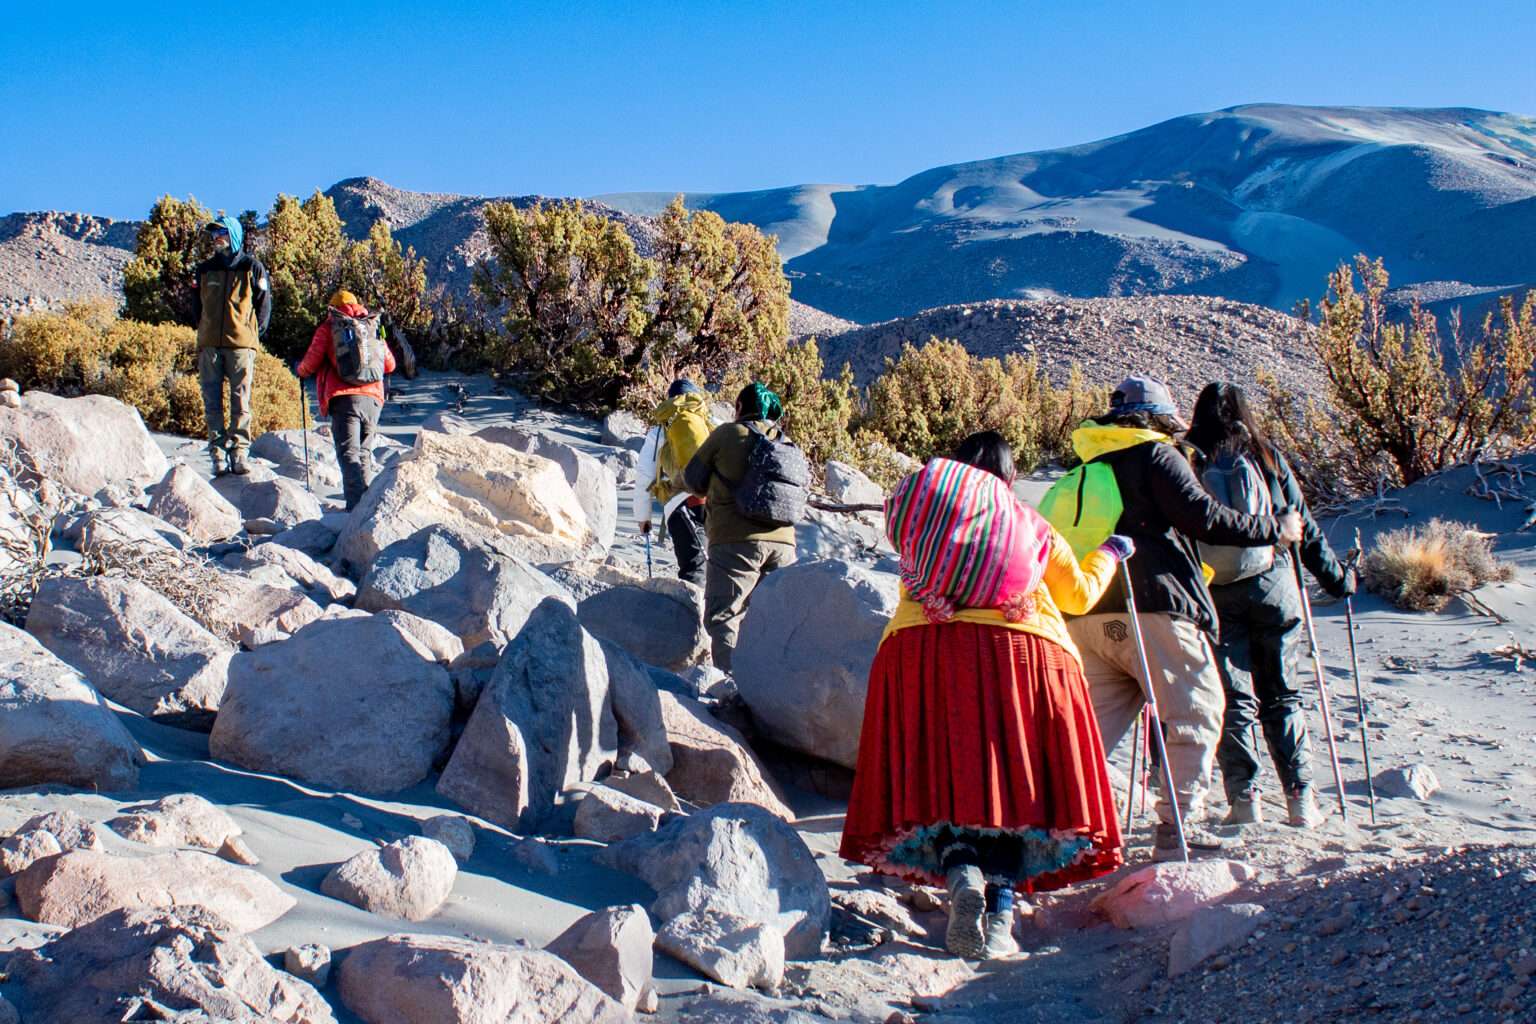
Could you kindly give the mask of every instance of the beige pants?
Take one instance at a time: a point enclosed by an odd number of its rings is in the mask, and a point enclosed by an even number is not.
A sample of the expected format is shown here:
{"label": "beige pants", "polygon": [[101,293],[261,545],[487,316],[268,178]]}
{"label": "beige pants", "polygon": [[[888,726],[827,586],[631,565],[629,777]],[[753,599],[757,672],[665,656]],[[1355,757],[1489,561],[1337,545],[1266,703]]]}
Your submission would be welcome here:
{"label": "beige pants", "polygon": [[[251,397],[254,378],[255,351],[250,349],[220,348],[204,348],[198,354],[199,381],[204,403],[210,450],[226,450],[243,453],[250,447],[252,420]],[[228,386],[228,418],[226,423],[226,382]]]}
{"label": "beige pants", "polygon": [[[1159,612],[1139,615],[1175,786],[1180,812],[1186,822],[1199,818],[1210,785],[1216,748],[1220,738],[1224,712],[1224,694],[1216,659],[1208,636],[1187,620]],[[1083,657],[1085,673],[1107,756],[1131,729],[1145,701],[1138,654],[1126,613],[1085,615],[1069,622],[1070,633]],[[1161,785],[1156,810],[1160,821],[1172,822],[1172,813]]]}
{"label": "beige pants", "polygon": [[741,625],[751,594],[763,577],[777,569],[795,563],[796,547],[785,542],[748,542],[710,544],[708,549],[704,601],[704,623],[712,644],[713,666],[725,672],[729,672]]}

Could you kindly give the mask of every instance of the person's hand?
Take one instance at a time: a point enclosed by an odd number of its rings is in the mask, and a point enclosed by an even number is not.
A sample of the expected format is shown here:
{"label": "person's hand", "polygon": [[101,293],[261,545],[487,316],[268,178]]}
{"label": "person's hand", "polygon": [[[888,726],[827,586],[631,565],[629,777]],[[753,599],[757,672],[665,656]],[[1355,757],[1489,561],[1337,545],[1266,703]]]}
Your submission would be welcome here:
{"label": "person's hand", "polygon": [[1354,566],[1345,566],[1343,574],[1338,584],[1328,589],[1331,596],[1341,599],[1352,597],[1358,590],[1358,573]]}
{"label": "person's hand", "polygon": [[1103,550],[1112,556],[1119,562],[1123,562],[1129,559],[1135,552],[1135,544],[1129,537],[1122,535],[1111,535],[1100,546],[1100,550]]}
{"label": "person's hand", "polygon": [[651,531],[652,525],[651,520],[646,520],[638,523],[638,530],[642,536],[649,536]]}
{"label": "person's hand", "polygon": [[1280,514],[1277,518],[1280,534],[1278,543],[1282,546],[1289,546],[1299,543],[1303,536],[1304,527],[1302,517],[1298,511],[1291,509]]}

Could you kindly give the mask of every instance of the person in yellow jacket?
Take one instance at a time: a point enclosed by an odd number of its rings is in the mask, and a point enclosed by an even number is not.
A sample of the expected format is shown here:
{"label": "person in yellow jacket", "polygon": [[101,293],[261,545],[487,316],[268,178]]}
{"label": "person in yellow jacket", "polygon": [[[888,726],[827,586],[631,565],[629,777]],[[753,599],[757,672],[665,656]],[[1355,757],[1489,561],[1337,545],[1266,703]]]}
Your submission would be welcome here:
{"label": "person in yellow jacket", "polygon": [[680,579],[702,587],[705,581],[706,551],[706,500],[689,492],[682,480],[683,469],[713,429],[707,393],[688,378],[677,379],[669,386],[666,399],[652,411],[630,495],[632,515],[642,535],[650,536],[654,503],[662,504],[662,522],[673,544]]}

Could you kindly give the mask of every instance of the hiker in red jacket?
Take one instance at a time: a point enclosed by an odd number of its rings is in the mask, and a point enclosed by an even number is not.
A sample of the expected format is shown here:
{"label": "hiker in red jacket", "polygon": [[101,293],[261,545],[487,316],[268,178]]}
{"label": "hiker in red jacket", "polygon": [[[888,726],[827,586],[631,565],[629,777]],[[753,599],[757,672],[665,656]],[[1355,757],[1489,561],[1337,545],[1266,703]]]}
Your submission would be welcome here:
{"label": "hiker in red jacket", "polygon": [[350,291],[338,290],[329,300],[330,313],[317,327],[309,348],[296,369],[301,378],[316,376],[320,416],[331,417],[332,434],[343,478],[345,505],[349,512],[356,506],[367,486],[371,447],[385,396],[383,377],[397,368],[394,357],[378,333],[378,314],[371,314]]}

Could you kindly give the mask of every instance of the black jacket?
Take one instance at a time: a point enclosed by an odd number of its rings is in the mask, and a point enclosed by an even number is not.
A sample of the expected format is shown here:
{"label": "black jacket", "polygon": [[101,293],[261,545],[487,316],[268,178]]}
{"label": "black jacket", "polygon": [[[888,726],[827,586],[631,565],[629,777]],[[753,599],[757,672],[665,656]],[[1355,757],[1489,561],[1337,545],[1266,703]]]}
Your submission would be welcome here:
{"label": "black jacket", "polygon": [[[1243,547],[1277,543],[1280,529],[1274,516],[1251,516],[1218,502],[1208,494],[1181,447],[1165,442],[1145,442],[1099,456],[1097,460],[1112,467],[1124,507],[1115,532],[1132,538],[1137,550],[1129,565],[1138,613],[1168,613],[1194,622],[1201,630],[1215,635],[1218,619],[1203,573],[1195,541]],[[1094,612],[1122,612],[1127,609],[1121,579],[1118,575]]]}
{"label": "black jacket", "polygon": [[270,319],[272,304],[272,291],[268,274],[260,259],[243,249],[231,257],[227,252],[218,253],[197,265],[194,272],[193,304],[190,325],[196,329],[202,317],[202,277],[207,270],[239,270],[248,269],[256,282],[267,281],[267,287],[257,289],[256,311],[258,324],[258,334],[265,335]]}
{"label": "black jacket", "polygon": [[[1275,475],[1265,472],[1273,505],[1278,510],[1297,510],[1303,518],[1304,532],[1300,547],[1301,563],[1330,595],[1341,598],[1345,595],[1346,572],[1312,515],[1306,503],[1299,484],[1284,457],[1276,452],[1278,471]],[[1290,548],[1278,550],[1276,562],[1293,572]]]}

